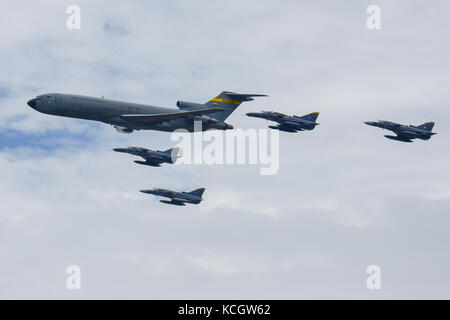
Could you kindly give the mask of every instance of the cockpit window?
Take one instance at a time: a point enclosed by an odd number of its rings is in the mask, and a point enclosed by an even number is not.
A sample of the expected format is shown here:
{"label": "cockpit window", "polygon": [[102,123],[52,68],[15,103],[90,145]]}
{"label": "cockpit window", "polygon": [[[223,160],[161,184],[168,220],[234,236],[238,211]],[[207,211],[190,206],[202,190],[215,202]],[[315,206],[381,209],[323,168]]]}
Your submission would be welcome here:
{"label": "cockpit window", "polygon": [[45,99],[49,99],[53,97],[50,95],[39,95],[41,96],[37,96],[36,99],[37,100]]}

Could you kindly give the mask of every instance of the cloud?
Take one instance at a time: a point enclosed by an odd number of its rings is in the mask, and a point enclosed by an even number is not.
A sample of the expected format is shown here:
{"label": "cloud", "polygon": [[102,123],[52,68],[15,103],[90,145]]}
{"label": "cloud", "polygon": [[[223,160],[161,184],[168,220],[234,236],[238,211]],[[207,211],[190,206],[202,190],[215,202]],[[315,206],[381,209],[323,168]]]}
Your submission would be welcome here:
{"label": "cloud", "polygon": [[[423,9],[414,2],[382,3],[382,30],[373,32],[365,29],[366,6],[358,2],[341,3],[288,1],[284,2],[198,1],[134,2],[80,1],[83,27],[78,31],[66,30],[66,3],[52,1],[8,3],[7,14],[0,22],[3,45],[0,78],[0,197],[2,204],[0,212],[0,298],[179,298],[262,298],[449,298],[448,252],[449,198],[448,143],[450,136],[445,124],[450,121],[447,73],[449,46],[442,43],[442,30],[448,30],[448,8],[442,1]],[[174,107],[177,100],[204,102],[223,90],[268,93],[270,97],[241,105],[229,120],[237,128],[265,128],[268,123],[242,116],[246,112],[268,109],[299,115],[320,110],[320,126],[310,133],[280,134],[280,172],[273,176],[260,176],[256,166],[169,166],[150,168],[133,164],[131,157],[110,151],[115,147],[130,145],[166,150],[174,144],[165,132],[136,132],[131,135],[120,135],[109,125],[43,115],[25,105],[28,99],[43,92],[70,92]],[[381,131],[365,126],[362,122],[380,118],[414,124],[435,120],[438,134],[428,141],[403,144],[384,139]],[[190,190],[202,186],[206,187],[205,200],[200,206],[171,207],[137,191],[144,188],[164,187],[176,190]],[[78,264],[82,270],[83,292],[72,292],[65,288],[67,265]],[[383,276],[381,293],[365,289],[366,268],[372,264],[380,265]]]}

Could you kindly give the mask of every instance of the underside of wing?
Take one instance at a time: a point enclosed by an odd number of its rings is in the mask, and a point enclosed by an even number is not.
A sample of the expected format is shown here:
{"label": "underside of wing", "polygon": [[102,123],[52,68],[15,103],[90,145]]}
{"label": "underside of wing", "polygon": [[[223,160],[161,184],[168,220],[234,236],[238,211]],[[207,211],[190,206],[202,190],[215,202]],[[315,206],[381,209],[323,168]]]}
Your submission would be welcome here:
{"label": "underside of wing", "polygon": [[175,205],[180,206],[185,206],[185,203],[181,200],[183,199],[174,199],[170,200],[160,200],[160,202],[167,204]]}
{"label": "underside of wing", "polygon": [[144,157],[145,161],[146,159],[146,164],[153,166],[157,166],[165,162],[162,160],[157,159],[153,158],[148,158]]}
{"label": "underside of wing", "polygon": [[406,130],[401,130],[403,131],[398,131],[396,132],[397,136],[401,139],[409,139],[417,137],[417,135],[413,132]]}
{"label": "underside of wing", "polygon": [[276,129],[280,131],[289,132],[296,133],[294,132],[300,131],[304,131],[301,129],[295,129],[289,126],[279,125],[277,126],[267,126],[272,129]]}
{"label": "underside of wing", "polygon": [[194,116],[209,114],[224,111],[224,109],[220,108],[212,108],[208,109],[205,109],[189,111],[158,114],[130,114],[120,115],[121,118],[129,121],[138,122],[156,122],[166,120],[170,120],[184,118]]}
{"label": "underside of wing", "polygon": [[302,127],[300,126],[303,125],[299,122],[295,122],[285,121],[281,123],[281,126],[296,128]]}
{"label": "underside of wing", "polygon": [[396,136],[388,135],[383,136],[385,137],[392,140],[406,142],[412,142],[412,140],[410,140],[410,138],[404,136],[398,135]]}

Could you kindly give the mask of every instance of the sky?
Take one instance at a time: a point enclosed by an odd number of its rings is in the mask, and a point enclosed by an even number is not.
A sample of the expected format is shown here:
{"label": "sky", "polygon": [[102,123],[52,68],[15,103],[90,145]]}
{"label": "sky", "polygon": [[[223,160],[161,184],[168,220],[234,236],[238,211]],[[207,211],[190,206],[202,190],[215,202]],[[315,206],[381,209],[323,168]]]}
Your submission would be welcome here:
{"label": "sky", "polygon": [[[450,299],[450,175],[448,142],[450,138],[449,46],[448,40],[450,5],[447,1],[282,1],[173,1],[85,1],[2,1],[0,72],[0,298],[7,299],[336,299]],[[277,175],[261,176],[257,165],[192,165],[151,168],[134,164],[131,157],[110,151],[115,147],[134,146],[165,150],[173,146],[169,132],[141,131],[122,136],[109,125],[40,114],[26,105],[27,100],[46,92],[74,93],[176,108],[176,100],[206,102],[224,90],[270,95],[242,105],[226,120],[237,128],[265,128],[268,122],[243,115],[248,112],[270,110],[299,115],[320,111],[319,126],[313,131],[294,134],[280,132],[280,168]],[[384,139],[382,131],[362,123],[381,119],[416,125],[435,120],[434,138],[409,144]],[[185,191],[205,186],[204,202],[197,206],[180,207],[164,205],[155,198],[137,191],[154,187]],[[77,264],[81,269],[81,290],[68,290],[66,267]],[[378,5],[381,10],[381,30],[369,30],[366,25],[368,5]],[[68,30],[66,7],[77,4],[81,10],[81,30]],[[366,268],[376,264],[381,270],[381,290],[368,290]]]}

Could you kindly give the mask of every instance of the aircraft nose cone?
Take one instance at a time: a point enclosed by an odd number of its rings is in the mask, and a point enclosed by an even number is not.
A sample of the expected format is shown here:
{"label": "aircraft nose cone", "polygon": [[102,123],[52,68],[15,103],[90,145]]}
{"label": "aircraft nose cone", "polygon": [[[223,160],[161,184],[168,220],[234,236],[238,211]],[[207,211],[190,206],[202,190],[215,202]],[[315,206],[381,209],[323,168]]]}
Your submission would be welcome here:
{"label": "aircraft nose cone", "polygon": [[27,104],[34,109],[36,105],[36,100],[34,99],[32,99],[28,101]]}

